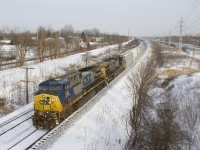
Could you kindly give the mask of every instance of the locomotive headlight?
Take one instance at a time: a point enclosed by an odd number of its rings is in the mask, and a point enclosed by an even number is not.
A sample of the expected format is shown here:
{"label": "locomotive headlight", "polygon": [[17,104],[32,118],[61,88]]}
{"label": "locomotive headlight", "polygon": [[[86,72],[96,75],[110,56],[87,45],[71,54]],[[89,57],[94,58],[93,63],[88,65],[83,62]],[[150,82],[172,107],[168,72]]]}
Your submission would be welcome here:
{"label": "locomotive headlight", "polygon": [[58,99],[57,98],[53,98],[52,101],[58,101]]}
{"label": "locomotive headlight", "polygon": [[42,98],[45,98],[45,95],[42,95]]}

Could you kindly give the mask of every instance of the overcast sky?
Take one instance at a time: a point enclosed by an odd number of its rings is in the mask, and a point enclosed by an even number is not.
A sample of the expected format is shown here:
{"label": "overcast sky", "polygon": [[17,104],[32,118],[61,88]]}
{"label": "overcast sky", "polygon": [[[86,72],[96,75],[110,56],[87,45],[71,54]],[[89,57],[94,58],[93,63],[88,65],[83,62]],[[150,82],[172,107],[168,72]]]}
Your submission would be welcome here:
{"label": "overcast sky", "polygon": [[[143,36],[168,35],[170,29],[173,34],[178,34],[178,27],[175,28],[176,24],[178,26],[177,22],[183,17],[188,14],[189,16],[185,22],[184,26],[189,26],[192,21],[197,17],[200,16],[200,6],[197,6],[191,14],[191,16],[189,12],[193,4],[197,4],[199,0],[1,0],[0,9],[0,27],[7,26],[13,27],[20,26],[24,26],[30,29],[35,30],[39,25],[46,26],[50,26],[54,29],[59,29],[66,25],[72,25],[75,30],[79,30],[97,28],[102,32],[117,33],[127,35],[129,28],[130,35],[137,36]],[[199,24],[195,26],[195,25],[188,30],[184,29],[185,33],[194,32],[196,31],[189,31],[197,29],[200,24],[199,20]],[[193,2],[198,1],[195,3]]]}

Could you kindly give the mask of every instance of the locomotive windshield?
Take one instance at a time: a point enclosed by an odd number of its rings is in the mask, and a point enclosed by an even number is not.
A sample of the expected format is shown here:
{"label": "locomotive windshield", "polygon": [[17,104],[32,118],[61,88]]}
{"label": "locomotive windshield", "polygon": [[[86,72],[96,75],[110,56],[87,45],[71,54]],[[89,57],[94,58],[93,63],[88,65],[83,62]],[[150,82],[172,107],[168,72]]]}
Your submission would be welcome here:
{"label": "locomotive windshield", "polygon": [[40,85],[39,90],[46,91],[58,91],[62,90],[61,86],[55,85],[57,86],[51,86],[53,85],[49,86],[41,86]]}
{"label": "locomotive windshield", "polygon": [[46,91],[49,89],[48,86],[39,86],[39,90]]}
{"label": "locomotive windshield", "polygon": [[58,90],[58,91],[62,90],[61,86],[49,86],[49,90]]}

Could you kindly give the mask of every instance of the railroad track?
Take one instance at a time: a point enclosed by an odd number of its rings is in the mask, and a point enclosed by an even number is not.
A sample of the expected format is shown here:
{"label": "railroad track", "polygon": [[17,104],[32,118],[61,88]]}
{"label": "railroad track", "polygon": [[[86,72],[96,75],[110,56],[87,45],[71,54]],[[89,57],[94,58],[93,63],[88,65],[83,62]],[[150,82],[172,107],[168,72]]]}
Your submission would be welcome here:
{"label": "railroad track", "polygon": [[33,145],[44,136],[48,134],[49,130],[44,130],[36,129],[34,130],[26,136],[16,143],[7,149],[11,150],[14,149],[12,150],[17,149],[28,149]]}
{"label": "railroad track", "polygon": [[26,136],[19,141],[15,143],[15,144],[8,148],[8,149],[12,149],[18,145],[20,144],[18,143],[20,143],[29,137],[39,129],[36,129],[34,130]]}
{"label": "railroad track", "polygon": [[[1,150],[14,149],[36,149],[38,144],[39,145],[43,145],[41,144],[44,143],[61,128],[65,125],[65,123],[61,123],[58,128],[54,128],[53,131],[47,130],[41,129],[43,130],[37,129],[32,125],[33,108],[28,110],[0,124],[0,148]],[[73,114],[68,118],[66,122],[71,125],[76,119],[83,115],[80,112]]]}
{"label": "railroad track", "polygon": [[[105,93],[110,88],[120,80],[123,76],[129,72],[132,67],[133,66],[134,66],[143,55],[141,55],[129,68],[124,71],[116,78],[109,84],[105,87],[96,95],[90,100],[80,108],[71,115],[66,119],[59,125],[55,128],[53,129],[45,135],[33,145],[28,148],[31,150],[42,150],[47,149],[53,145],[53,144],[56,140],[56,138],[58,138],[63,135],[64,131],[65,132],[78,120],[87,112],[91,109],[91,107],[97,103]],[[146,51],[143,53],[144,54]]]}
{"label": "railroad track", "polygon": [[[33,149],[31,150],[40,149],[45,149],[53,144],[56,138],[60,137],[67,130],[81,117],[96,103],[97,103],[107,90],[111,87],[125,74],[129,71],[131,67],[128,67],[130,68],[126,70],[115,79],[112,82],[96,95],[88,102],[66,119],[59,125],[55,128],[51,130],[44,130],[37,129],[32,125],[32,121],[31,118],[33,114],[33,109],[30,109],[6,121],[0,124],[0,148],[1,150],[14,149]],[[135,61],[132,66],[136,63]]]}
{"label": "railroad track", "polygon": [[0,125],[0,136],[4,136],[2,135],[5,134],[11,130],[17,127],[18,126],[19,126],[23,123],[29,120],[31,120],[31,119],[33,115],[33,109],[32,109],[30,110],[29,110],[23,113],[8,120]]}
{"label": "railroad track", "polygon": [[49,130],[44,130],[36,129],[32,124],[32,119],[30,118],[28,119],[26,119],[9,129],[3,132],[2,133],[0,137],[0,148],[1,150],[14,149],[25,149],[34,143],[43,136],[49,132]]}
{"label": "railroad track", "polygon": [[13,117],[0,124],[0,148],[1,150],[14,149],[25,149],[35,142],[43,136],[48,133],[48,130],[40,130],[35,128],[32,124],[33,108],[32,108],[25,111],[20,114]]}
{"label": "railroad track", "polygon": [[33,112],[33,108],[31,108],[21,113],[20,114],[13,117],[8,120],[7,120],[0,124],[0,129],[4,126],[5,126],[10,123],[16,120],[17,119],[21,118],[22,117],[31,112]]}

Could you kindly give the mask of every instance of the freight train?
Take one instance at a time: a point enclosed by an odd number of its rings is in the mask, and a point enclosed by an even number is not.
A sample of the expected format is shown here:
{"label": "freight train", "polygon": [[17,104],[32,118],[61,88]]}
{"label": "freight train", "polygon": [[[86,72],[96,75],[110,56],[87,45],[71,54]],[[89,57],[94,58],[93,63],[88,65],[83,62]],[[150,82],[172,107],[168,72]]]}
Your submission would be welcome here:
{"label": "freight train", "polygon": [[113,58],[108,59],[98,64],[84,68],[82,68],[76,72],[42,82],[39,85],[39,89],[34,97],[34,114],[32,119],[33,125],[37,128],[47,129],[51,129],[55,127],[60,123],[72,113],[80,107],[80,104],[84,97],[92,91],[97,93],[99,91],[115,78],[119,74],[125,69],[129,67],[141,54],[145,49],[146,45],[142,44],[133,50],[130,50]]}

